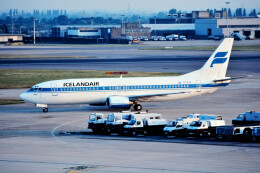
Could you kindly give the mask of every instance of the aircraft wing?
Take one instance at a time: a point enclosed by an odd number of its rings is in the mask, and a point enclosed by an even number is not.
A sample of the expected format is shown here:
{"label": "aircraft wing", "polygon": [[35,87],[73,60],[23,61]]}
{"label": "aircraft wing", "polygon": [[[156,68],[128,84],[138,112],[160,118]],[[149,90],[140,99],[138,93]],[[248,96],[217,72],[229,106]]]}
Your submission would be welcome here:
{"label": "aircraft wing", "polygon": [[148,94],[142,95],[128,96],[129,100],[134,101],[143,101],[151,99],[154,97],[159,97],[171,95],[176,94],[183,94],[187,92],[173,92],[175,93],[171,93],[155,94]]}

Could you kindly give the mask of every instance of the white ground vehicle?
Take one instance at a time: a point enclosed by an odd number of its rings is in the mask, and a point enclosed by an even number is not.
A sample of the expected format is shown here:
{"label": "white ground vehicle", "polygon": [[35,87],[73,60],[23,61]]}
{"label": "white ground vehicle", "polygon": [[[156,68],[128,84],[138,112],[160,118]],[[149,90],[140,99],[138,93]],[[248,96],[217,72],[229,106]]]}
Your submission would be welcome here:
{"label": "white ground vehicle", "polygon": [[198,116],[200,115],[198,114],[191,114],[186,117],[180,118],[176,120],[171,121],[165,126],[163,130],[164,134],[164,136],[169,136],[171,135],[176,136],[182,134],[184,134],[187,129],[187,128],[191,122],[196,121],[200,120],[199,119]]}
{"label": "white ground vehicle", "polygon": [[[240,125],[238,126],[229,126],[217,127],[216,132],[217,138],[220,139],[225,140],[229,139],[229,140],[233,139],[244,140],[250,140],[252,139],[253,129],[256,128],[260,128],[260,125],[256,126],[245,125],[241,126]],[[254,132],[256,132],[255,130]],[[256,134],[257,136],[257,133]]]}
{"label": "white ground vehicle", "polygon": [[114,113],[108,114],[108,117],[106,123],[106,129],[108,134],[113,133],[117,133],[121,134],[123,133],[123,129],[124,125],[128,124],[128,123],[133,117],[133,113],[128,111],[124,111],[126,112],[116,113]]}
{"label": "white ground vehicle", "polygon": [[191,126],[187,127],[187,131],[188,135],[193,135],[191,136],[199,137],[208,136],[216,134],[216,127],[220,126],[224,126],[225,125],[225,121],[223,120],[202,120],[198,121],[194,121],[189,125]]}
{"label": "white ground vehicle", "polygon": [[160,41],[165,41],[167,39],[165,37],[161,36],[157,36],[157,40]]}
{"label": "white ground vehicle", "polygon": [[164,135],[167,136],[173,135],[174,136],[181,135],[185,135],[187,130],[187,128],[193,121],[206,120],[222,120],[222,118],[221,116],[213,115],[206,115],[194,114],[190,114],[185,117],[176,119],[178,120],[170,121],[163,130],[164,131]]}
{"label": "white ground vehicle", "polygon": [[106,129],[108,134],[113,133],[124,134],[124,126],[128,124],[130,120],[137,119],[137,118],[141,119],[146,118],[152,116],[156,117],[157,116],[161,116],[161,115],[156,113],[140,112],[134,112],[124,111],[121,113],[114,113],[108,114],[107,122],[106,123]]}
{"label": "white ground vehicle", "polygon": [[158,41],[158,38],[156,36],[152,36],[151,39],[153,41]]}
{"label": "white ground vehicle", "polygon": [[106,128],[106,122],[107,120],[102,113],[91,113],[89,119],[88,124],[88,128],[92,130],[94,134],[95,133],[101,133],[107,131],[105,130]]}
{"label": "white ground vehicle", "polygon": [[217,127],[216,132],[216,137],[219,139],[225,140],[228,139],[250,140],[252,139],[253,131],[254,128],[258,128],[260,125],[260,112],[252,111],[248,112],[247,112],[239,114],[236,118],[232,120],[232,126],[229,126]]}
{"label": "white ground vehicle", "polygon": [[173,40],[171,36],[172,35],[168,35],[167,37],[166,35],[166,40],[171,41]]}
{"label": "white ground vehicle", "polygon": [[171,36],[174,41],[180,40],[179,39],[179,35],[175,34],[172,34]]}
{"label": "white ground vehicle", "polygon": [[147,116],[140,117],[142,116],[136,117],[136,118],[131,120],[128,124],[124,126],[124,130],[125,134],[129,134],[134,136],[138,134],[148,135],[147,134],[153,135],[158,134],[162,134],[163,130],[163,129],[167,123],[167,121],[166,119],[162,119],[160,114],[152,113],[151,114],[147,114]]}
{"label": "white ground vehicle", "polygon": [[232,122],[233,125],[251,124],[260,124],[260,112],[254,111],[249,111],[251,112],[247,112],[239,114],[236,119],[233,119]]}
{"label": "white ground vehicle", "polygon": [[180,40],[184,41],[188,39],[183,35],[180,35],[179,37],[179,41]]}
{"label": "white ground vehicle", "polygon": [[139,39],[142,41],[148,41],[148,37],[147,36],[143,36]]}

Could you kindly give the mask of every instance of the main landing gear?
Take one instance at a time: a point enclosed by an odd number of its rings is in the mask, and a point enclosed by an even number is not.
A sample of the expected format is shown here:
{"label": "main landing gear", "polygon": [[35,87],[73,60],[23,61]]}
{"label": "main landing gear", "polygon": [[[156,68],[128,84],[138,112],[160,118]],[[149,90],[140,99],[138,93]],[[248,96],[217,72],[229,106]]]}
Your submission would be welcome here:
{"label": "main landing gear", "polygon": [[43,112],[46,113],[48,112],[48,108],[43,108]]}
{"label": "main landing gear", "polygon": [[134,110],[137,111],[141,111],[142,110],[142,106],[139,104],[135,104],[134,106]]}

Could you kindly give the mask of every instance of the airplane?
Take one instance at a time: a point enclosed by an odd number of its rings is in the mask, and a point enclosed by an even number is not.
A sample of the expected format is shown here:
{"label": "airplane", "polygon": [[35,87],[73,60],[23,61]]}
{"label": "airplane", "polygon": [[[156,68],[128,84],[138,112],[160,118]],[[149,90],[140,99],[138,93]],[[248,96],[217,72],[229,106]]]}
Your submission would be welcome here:
{"label": "airplane", "polygon": [[220,88],[228,85],[234,78],[226,77],[226,73],[234,40],[233,38],[225,38],[222,42],[202,67],[195,71],[179,76],[157,77],[129,77],[107,78],[66,79],[49,81],[37,84],[27,91],[22,93],[19,97],[23,100],[33,103],[38,107],[42,108],[43,112],[48,112],[48,105],[69,104],[88,104],[94,106],[106,106],[109,108],[114,108],[129,109],[133,106],[134,110],[139,111],[143,108],[140,102],[163,101],[167,101],[187,98],[213,92]]}

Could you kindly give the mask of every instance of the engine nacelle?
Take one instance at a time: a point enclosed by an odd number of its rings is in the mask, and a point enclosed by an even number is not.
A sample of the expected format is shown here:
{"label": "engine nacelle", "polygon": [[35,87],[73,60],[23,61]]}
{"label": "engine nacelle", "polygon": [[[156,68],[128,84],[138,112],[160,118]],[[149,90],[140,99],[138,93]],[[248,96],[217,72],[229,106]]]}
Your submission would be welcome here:
{"label": "engine nacelle", "polygon": [[131,103],[128,97],[118,96],[110,96],[112,97],[108,97],[106,101],[106,103],[107,107],[112,108],[126,108],[126,109],[130,108],[132,104]]}

